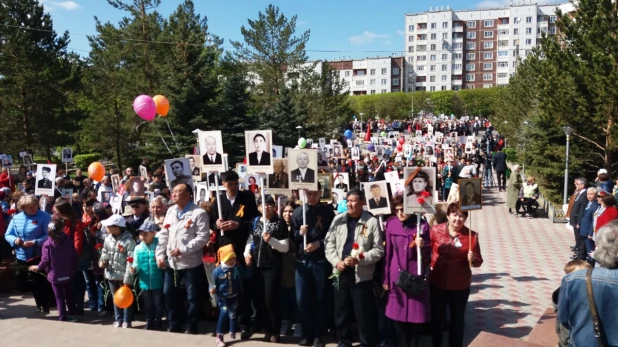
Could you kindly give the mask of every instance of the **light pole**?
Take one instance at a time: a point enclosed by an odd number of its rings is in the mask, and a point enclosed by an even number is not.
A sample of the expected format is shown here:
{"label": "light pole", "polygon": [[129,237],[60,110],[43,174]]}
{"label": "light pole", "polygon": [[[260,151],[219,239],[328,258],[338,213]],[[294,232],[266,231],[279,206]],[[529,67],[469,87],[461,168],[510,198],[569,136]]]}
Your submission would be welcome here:
{"label": "light pole", "polygon": [[564,188],[564,192],[563,203],[565,206],[568,202],[568,193],[569,171],[569,162],[570,140],[570,136],[574,133],[574,129],[568,125],[561,127],[564,132],[566,136],[566,162],[565,169]]}
{"label": "light pole", "polygon": [[298,131],[298,136],[300,140],[301,137],[301,132],[303,128],[303,127],[299,125],[299,126],[296,127],[297,131]]}

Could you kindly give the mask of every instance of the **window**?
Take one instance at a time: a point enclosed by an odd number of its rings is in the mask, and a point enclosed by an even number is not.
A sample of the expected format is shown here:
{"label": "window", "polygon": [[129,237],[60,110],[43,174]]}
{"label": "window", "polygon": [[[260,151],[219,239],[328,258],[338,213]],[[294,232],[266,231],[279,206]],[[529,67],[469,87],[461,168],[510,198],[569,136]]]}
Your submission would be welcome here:
{"label": "window", "polygon": [[442,28],[448,28],[448,24],[450,23],[446,22],[442,22]]}
{"label": "window", "polygon": [[436,61],[436,55],[432,54],[431,56],[430,54],[430,61]]}
{"label": "window", "polygon": [[500,29],[498,32],[499,35],[508,35],[509,33],[509,29]]}
{"label": "window", "polygon": [[466,37],[468,39],[475,39],[476,37],[476,32],[467,32]]}
{"label": "window", "polygon": [[349,77],[350,75],[350,71],[345,71],[345,77]]}
{"label": "window", "polygon": [[375,75],[376,71],[375,69],[371,69],[370,71],[370,75],[373,75],[371,76]]}
{"label": "window", "polygon": [[409,46],[408,48],[408,52],[414,52],[414,46]]}
{"label": "window", "polygon": [[466,49],[470,50],[474,50],[475,48],[476,47],[474,42],[469,43],[471,42],[467,43],[466,44]]}
{"label": "window", "polygon": [[364,80],[357,80],[356,83],[357,86],[361,86],[364,85]]}
{"label": "window", "polygon": [[418,25],[418,29],[421,30],[426,30],[427,28],[427,24],[425,23],[419,23]]}
{"label": "window", "polygon": [[431,36],[431,40],[436,40],[437,36],[435,33],[432,33]]}
{"label": "window", "polygon": [[425,34],[421,34],[419,35],[418,36],[418,40],[425,40],[427,39],[427,35]]}
{"label": "window", "polygon": [[398,86],[399,84],[399,78],[396,78],[392,79],[392,85]]}
{"label": "window", "polygon": [[452,58],[455,60],[460,59],[458,60],[462,59],[463,55],[462,53],[453,53]]}
{"label": "window", "polygon": [[430,91],[433,91],[431,92],[436,91],[436,87],[435,86],[431,86],[430,89]]}
{"label": "window", "polygon": [[508,74],[506,73],[498,73],[497,76],[497,78],[507,78],[508,76]]}
{"label": "window", "polygon": [[526,28],[526,34],[532,34],[532,28],[528,27],[530,28]]}
{"label": "window", "polygon": [[520,18],[518,17],[514,17],[514,23],[519,23],[520,22]]}
{"label": "window", "polygon": [[508,51],[506,50],[500,50],[502,51],[498,51],[498,57],[507,57],[508,55]]}
{"label": "window", "polygon": [[363,70],[358,70],[357,72],[356,70],[356,75],[359,76],[365,76],[365,71]]}
{"label": "window", "polygon": [[462,68],[462,64],[452,64],[452,69],[455,70],[461,70]]}
{"label": "window", "polygon": [[519,33],[519,29],[518,28],[514,28],[514,32],[513,30],[514,35],[518,35]]}
{"label": "window", "polygon": [[430,82],[435,82],[436,80],[436,76],[430,76]]}
{"label": "window", "polygon": [[555,34],[556,32],[556,27],[550,27],[549,29],[549,33],[551,34]]}
{"label": "window", "polygon": [[547,21],[545,20],[547,20],[546,16],[540,15],[538,15],[537,18],[537,22]]}
{"label": "window", "polygon": [[448,60],[448,54],[442,54],[442,58],[443,62],[444,60]]}
{"label": "window", "polygon": [[517,40],[513,40],[513,45],[515,46],[519,45],[519,39],[515,39]]}
{"label": "window", "polygon": [[532,40],[530,39],[526,39],[525,42],[526,45],[531,45],[532,44]]}
{"label": "window", "polygon": [[493,48],[494,44],[493,46],[494,42],[492,41],[484,41],[484,48],[487,49],[489,48]]}
{"label": "window", "polygon": [[466,60],[474,60],[475,58],[475,53],[466,53]]}
{"label": "window", "polygon": [[413,63],[414,61],[414,56],[408,56],[408,61],[409,63]]}
{"label": "window", "polygon": [[370,93],[371,94],[376,94],[376,91],[375,90],[371,90]]}
{"label": "window", "polygon": [[475,85],[471,84],[473,85],[467,85],[466,84],[465,89],[475,89]]}
{"label": "window", "polygon": [[483,66],[483,70],[492,70],[493,68],[493,63],[484,63]]}
{"label": "window", "polygon": [[549,23],[555,23],[556,20],[556,16],[549,16]]}
{"label": "window", "polygon": [[468,71],[474,71],[475,69],[475,64],[471,63],[473,64],[466,64],[465,66],[465,70]]}
{"label": "window", "polygon": [[414,30],[414,25],[409,25],[409,32],[415,31]]}
{"label": "window", "polygon": [[425,66],[423,65],[419,65],[421,66],[417,66],[417,71],[423,71],[425,70]]}
{"label": "window", "polygon": [[417,45],[417,51],[426,51],[427,47],[426,45]]}
{"label": "window", "polygon": [[437,50],[436,49],[436,45],[435,44],[431,44],[430,46],[430,50],[433,51]]}
{"label": "window", "polygon": [[517,48],[516,50],[513,51],[513,57],[516,57],[518,52]]}
{"label": "window", "polygon": [[399,75],[399,68],[393,68],[392,70],[392,74],[395,75]]}
{"label": "window", "polygon": [[476,21],[468,21],[466,24],[468,28],[476,28]]}
{"label": "window", "polygon": [[417,61],[426,61],[427,56],[417,56]]}
{"label": "window", "polygon": [[441,90],[443,91],[447,90],[447,86],[441,86]]}
{"label": "window", "polygon": [[485,81],[492,80],[493,76],[493,74],[491,73],[484,73],[483,76],[483,80]]}
{"label": "window", "polygon": [[408,36],[408,42],[413,42],[414,40],[414,36]]}
{"label": "window", "polygon": [[501,40],[499,41],[498,42],[498,47],[508,47],[508,40]]}
{"label": "window", "polygon": [[381,92],[382,93],[387,93],[387,90],[386,89],[382,89]]}
{"label": "window", "polygon": [[444,40],[448,39],[448,33],[443,33],[442,36],[443,41]]}
{"label": "window", "polygon": [[532,23],[532,18],[533,17],[530,16],[526,17],[526,23]]}
{"label": "window", "polygon": [[370,85],[375,85],[376,84],[376,80],[375,79],[371,79],[370,81]]}
{"label": "window", "polygon": [[387,70],[388,69],[385,68],[381,69],[381,73],[382,75],[386,75],[387,74]]}
{"label": "window", "polygon": [[508,68],[508,62],[498,62],[498,68]]}
{"label": "window", "polygon": [[487,60],[493,59],[493,52],[485,52],[484,55],[484,59]]}
{"label": "window", "polygon": [[492,20],[485,20],[484,23],[484,27],[493,27],[494,25],[494,21]]}
{"label": "window", "polygon": [[512,63],[512,67],[515,68],[517,63],[518,62],[514,61]]}
{"label": "window", "polygon": [[504,25],[509,24],[508,18],[502,18],[504,19],[500,19],[500,24]]}
{"label": "window", "polygon": [[447,81],[447,75],[442,75],[441,78],[442,81]]}
{"label": "window", "polygon": [[483,84],[483,88],[491,88],[494,86],[491,84]]}
{"label": "window", "polygon": [[431,29],[436,29],[437,27],[437,23],[431,23]]}
{"label": "window", "polygon": [[447,64],[443,64],[441,68],[442,71],[447,71],[448,67],[448,66]]}
{"label": "window", "polygon": [[452,45],[452,49],[462,49],[463,45],[462,43],[453,43]]}
{"label": "window", "polygon": [[449,48],[449,43],[445,42],[443,43],[442,44],[442,49],[444,50],[448,50]]}
{"label": "window", "polygon": [[381,85],[387,85],[387,79],[381,79]]}
{"label": "window", "polygon": [[475,79],[475,75],[473,74],[466,74],[465,76],[465,80],[468,81],[474,81]]}
{"label": "window", "polygon": [[492,38],[494,36],[494,32],[492,31],[485,31],[484,33],[484,37],[487,38]]}
{"label": "window", "polygon": [[344,86],[348,86],[349,87],[350,86],[350,82],[349,81],[345,81],[344,84]]}
{"label": "window", "polygon": [[430,65],[430,71],[435,71],[436,69],[436,65]]}

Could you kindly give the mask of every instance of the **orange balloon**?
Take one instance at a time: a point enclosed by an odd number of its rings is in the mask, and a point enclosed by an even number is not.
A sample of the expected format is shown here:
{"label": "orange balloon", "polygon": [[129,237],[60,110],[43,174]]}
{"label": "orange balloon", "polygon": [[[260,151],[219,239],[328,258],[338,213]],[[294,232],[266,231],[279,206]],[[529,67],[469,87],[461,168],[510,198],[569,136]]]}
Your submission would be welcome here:
{"label": "orange balloon", "polygon": [[94,162],[89,165],[88,170],[88,177],[98,182],[102,180],[105,175],[105,169],[102,163],[98,162]]}
{"label": "orange balloon", "polygon": [[133,293],[130,288],[125,285],[124,285],[118,289],[114,295],[114,296],[113,300],[115,305],[120,308],[123,309],[127,308],[131,306],[134,300]]}
{"label": "orange balloon", "polygon": [[159,115],[164,117],[167,116],[170,107],[168,99],[164,96],[160,95],[157,95],[153,97],[153,99],[156,105],[156,110]]}

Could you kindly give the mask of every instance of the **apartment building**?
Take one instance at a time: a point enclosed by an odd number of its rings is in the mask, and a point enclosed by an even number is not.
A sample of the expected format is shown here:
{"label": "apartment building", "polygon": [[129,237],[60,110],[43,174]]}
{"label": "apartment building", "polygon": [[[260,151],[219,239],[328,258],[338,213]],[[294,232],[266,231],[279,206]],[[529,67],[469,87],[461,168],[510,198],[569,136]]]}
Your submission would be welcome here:
{"label": "apartment building", "polygon": [[400,56],[367,58],[365,59],[342,59],[323,62],[337,71],[346,88],[346,91],[353,95],[377,94],[384,93],[404,91],[403,86],[406,61],[401,53]]}
{"label": "apartment building", "polygon": [[563,4],[545,5],[530,4],[514,5],[505,8],[453,11],[449,7],[431,8],[427,12],[405,14],[405,59],[406,67],[403,89],[407,92],[423,90],[431,91],[485,88],[507,85],[511,75],[515,73],[518,65],[538,43],[543,32],[549,35],[556,35],[556,8],[562,8],[564,12],[572,12],[572,5],[568,3]]}

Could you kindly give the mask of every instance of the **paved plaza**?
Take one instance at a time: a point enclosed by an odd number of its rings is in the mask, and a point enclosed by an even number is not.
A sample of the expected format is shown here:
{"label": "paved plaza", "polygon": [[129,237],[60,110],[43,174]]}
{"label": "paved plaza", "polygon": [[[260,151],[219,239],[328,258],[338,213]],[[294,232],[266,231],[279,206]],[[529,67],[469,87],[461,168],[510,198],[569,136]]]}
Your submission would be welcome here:
{"label": "paved plaza", "polygon": [[[484,263],[481,268],[472,270],[474,274],[470,300],[467,309],[466,334],[465,341],[467,345],[482,331],[524,340],[531,331],[545,310],[551,306],[551,293],[558,287],[563,274],[563,267],[570,255],[568,246],[572,243],[572,232],[566,229],[564,224],[554,224],[548,219],[537,219],[519,218],[509,214],[505,206],[506,194],[493,189],[484,191],[484,209],[471,214],[473,229],[479,232]],[[4,347],[34,346],[40,347],[49,346],[75,347],[80,346],[110,346],[147,345],[152,347],[177,345],[190,346],[214,346],[214,322],[201,323],[201,335],[193,336],[145,331],[141,330],[142,322],[134,322],[134,330],[112,328],[110,316],[102,320],[88,311],[78,324],[56,322],[55,310],[44,318],[34,311],[34,303],[30,296],[15,295],[0,295],[0,345]],[[263,346],[272,345],[257,341],[260,335],[255,335],[251,341],[232,341],[229,345]],[[295,338],[282,338],[282,344],[296,344],[299,340]],[[423,337],[422,346],[430,346],[429,337]],[[335,340],[330,340],[329,346],[336,346]]]}

